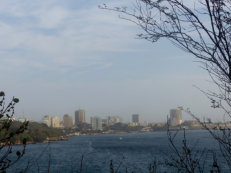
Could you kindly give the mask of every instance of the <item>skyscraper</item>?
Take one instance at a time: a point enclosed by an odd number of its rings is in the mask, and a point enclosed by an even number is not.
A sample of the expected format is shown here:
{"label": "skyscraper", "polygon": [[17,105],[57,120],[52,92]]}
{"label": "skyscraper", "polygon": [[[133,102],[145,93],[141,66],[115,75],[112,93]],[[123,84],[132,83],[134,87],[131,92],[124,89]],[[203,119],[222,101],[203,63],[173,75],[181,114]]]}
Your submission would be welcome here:
{"label": "skyscraper", "polygon": [[140,115],[138,114],[133,114],[132,117],[132,123],[140,123]]}
{"label": "skyscraper", "polygon": [[85,123],[86,122],[85,117],[85,110],[81,109],[80,109],[76,111],[75,112],[75,124],[77,125],[78,124]]}
{"label": "skyscraper", "polygon": [[96,117],[91,117],[91,120],[92,130],[102,130],[102,119],[100,117],[94,116]]}
{"label": "skyscraper", "polygon": [[170,109],[170,115],[169,122],[171,126],[176,126],[181,124],[182,122],[182,111],[179,109]]}
{"label": "skyscraper", "polygon": [[63,117],[63,122],[64,128],[71,128],[73,125],[73,120],[71,116],[67,114],[66,113]]}

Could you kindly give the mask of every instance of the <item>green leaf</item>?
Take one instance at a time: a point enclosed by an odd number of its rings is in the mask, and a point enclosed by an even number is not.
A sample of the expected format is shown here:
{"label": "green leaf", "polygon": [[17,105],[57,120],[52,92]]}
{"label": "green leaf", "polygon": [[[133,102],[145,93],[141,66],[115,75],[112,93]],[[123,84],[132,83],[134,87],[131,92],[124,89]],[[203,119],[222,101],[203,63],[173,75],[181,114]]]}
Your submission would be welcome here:
{"label": "green leaf", "polygon": [[0,114],[0,119],[5,115],[1,114]]}

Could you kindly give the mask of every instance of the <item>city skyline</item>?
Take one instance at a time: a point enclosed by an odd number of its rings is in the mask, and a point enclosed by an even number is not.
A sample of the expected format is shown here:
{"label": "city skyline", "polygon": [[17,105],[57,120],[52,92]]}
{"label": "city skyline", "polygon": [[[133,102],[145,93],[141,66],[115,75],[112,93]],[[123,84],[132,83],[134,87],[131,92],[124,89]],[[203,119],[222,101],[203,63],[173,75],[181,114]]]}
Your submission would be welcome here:
{"label": "city skyline", "polygon": [[209,117],[216,122],[219,113],[210,108],[210,104],[207,99],[193,84],[203,89],[210,89],[212,84],[207,81],[208,75],[199,66],[190,55],[183,52],[164,39],[155,44],[135,38],[141,31],[137,26],[127,21],[118,18],[118,14],[108,11],[99,9],[98,5],[105,3],[111,6],[124,6],[125,1],[108,1],[102,0],[76,1],[72,0],[64,2],[60,0],[45,2],[35,1],[16,2],[4,1],[0,2],[0,11],[1,15],[0,22],[0,58],[1,62],[0,69],[1,90],[5,91],[7,98],[18,97],[20,101],[15,110],[16,116],[25,116],[29,119],[39,120],[45,114],[61,117],[65,114],[71,114],[77,107],[81,107],[88,111],[89,115],[119,115],[126,121],[130,121],[130,115],[135,112],[142,114],[142,118],[148,121],[165,121],[169,108],[180,106],[188,107],[200,117]]}
{"label": "city skyline", "polygon": [[[156,121],[155,119],[151,119],[149,120],[141,118],[142,114],[141,115],[138,113],[133,112],[129,115],[125,115],[129,117],[130,118],[125,119],[124,120],[123,115],[113,114],[106,114],[108,113],[100,114],[95,113],[93,114],[89,114],[89,115],[85,112],[88,112],[84,109],[80,109],[76,110],[71,114],[64,113],[66,114],[62,114],[64,115],[58,114],[60,115],[52,114],[47,115],[49,114],[42,115],[37,119],[29,119],[29,117],[25,115],[21,114],[22,115],[16,115],[15,118],[18,119],[23,119],[35,121],[43,121],[42,119],[47,116],[54,116],[59,118],[60,119],[61,119],[66,115],[70,116],[73,120],[74,125],[78,121],[80,120],[76,120],[76,116],[78,111],[82,112],[82,111],[84,112],[80,114],[84,116],[84,118],[82,117],[79,119],[83,119],[82,118],[85,120],[83,122],[91,123],[91,117],[98,116],[99,116],[102,118],[106,118],[110,117],[113,118],[114,117],[118,118],[124,122],[133,122],[133,116],[136,115],[134,116],[138,115],[139,117],[139,122],[149,121],[150,122],[167,122],[167,117],[170,116],[171,116],[171,110],[180,109],[178,108],[171,108],[166,111],[167,113],[168,114],[162,116],[165,116],[165,120],[163,121]],[[181,112],[182,119],[185,120],[194,120],[194,118],[189,116],[187,113],[183,112]],[[170,110],[170,114],[169,112]]]}
{"label": "city skyline", "polygon": [[[58,117],[61,121],[59,122],[63,121],[63,125],[65,126],[65,118],[67,122],[68,120],[67,124],[71,124],[76,125],[84,123],[91,123],[93,117],[99,117],[102,119],[102,123],[104,121],[109,124],[112,124],[120,122],[127,123],[133,123],[137,124],[145,122],[154,122],[158,123],[159,122],[161,123],[168,122],[172,125],[178,125],[185,121],[192,120],[196,120],[192,117],[184,116],[188,114],[183,111],[182,113],[183,107],[179,107],[177,108],[172,108],[168,110],[169,112],[170,113],[166,115],[166,120],[162,121],[149,120],[149,121],[142,118],[142,115],[141,115],[137,113],[132,113],[129,120],[125,120],[121,117],[123,116],[115,115],[99,115],[95,114],[91,115],[87,115],[85,109],[79,109],[75,111],[73,115],[71,114],[65,114],[61,116],[51,115],[45,115],[37,122],[42,122],[48,125],[49,126],[53,126],[48,124],[50,124],[51,123],[47,123],[47,117]],[[22,122],[25,121],[29,120],[30,121],[35,121],[32,119],[28,119],[28,118],[24,116],[19,116],[21,117],[15,117],[17,120]],[[219,122],[221,121],[217,121],[215,122]]]}
{"label": "city skyline", "polygon": [[231,1],[201,0],[190,1],[185,0],[48,0],[2,0],[0,4],[0,125],[0,172],[47,172],[51,173],[62,172],[100,173],[139,172],[194,172],[231,172],[231,93]]}

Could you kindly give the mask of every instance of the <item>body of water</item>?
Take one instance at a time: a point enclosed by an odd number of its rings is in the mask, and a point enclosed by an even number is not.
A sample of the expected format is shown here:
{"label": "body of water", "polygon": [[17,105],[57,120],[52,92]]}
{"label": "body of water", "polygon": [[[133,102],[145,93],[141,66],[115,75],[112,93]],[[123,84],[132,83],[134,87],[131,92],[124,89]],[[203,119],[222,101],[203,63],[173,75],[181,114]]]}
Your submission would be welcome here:
{"label": "body of water", "polygon": [[[153,132],[151,133],[138,133],[116,134],[92,136],[76,136],[70,137],[68,141],[64,141],[52,142],[49,144],[44,143],[27,145],[26,149],[26,153],[20,161],[19,161],[10,169],[6,172],[18,172],[28,170],[25,172],[48,172],[48,171],[56,173],[74,172],[93,173],[110,173],[110,162],[112,159],[115,172],[126,172],[126,168],[130,172],[148,172],[149,165],[156,161],[158,172],[178,172],[171,169],[163,163],[167,160],[171,160],[171,156],[175,157],[173,149],[170,147],[166,132]],[[219,148],[217,144],[207,131],[204,130],[186,131],[187,140],[194,151],[204,151],[204,149],[215,152],[217,153],[218,161],[222,166],[224,172],[228,172],[225,167],[225,163],[219,154]],[[207,154],[204,154],[202,161],[206,159],[205,170],[212,165],[212,155],[209,151]],[[183,132],[180,132],[175,140],[175,145],[182,149]]]}

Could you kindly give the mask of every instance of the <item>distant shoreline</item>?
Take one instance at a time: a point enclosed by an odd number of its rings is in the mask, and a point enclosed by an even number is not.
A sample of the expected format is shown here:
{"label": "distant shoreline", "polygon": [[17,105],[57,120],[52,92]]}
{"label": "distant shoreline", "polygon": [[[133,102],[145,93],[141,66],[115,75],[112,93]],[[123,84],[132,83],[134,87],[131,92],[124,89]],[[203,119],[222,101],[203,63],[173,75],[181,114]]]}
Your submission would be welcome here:
{"label": "distant shoreline", "polygon": [[[55,140],[54,137],[49,137],[53,139],[49,140],[46,140],[41,142],[37,142],[29,141],[26,143],[26,145],[35,144],[47,143],[61,141],[68,141],[70,137],[77,136],[90,136],[107,135],[124,134],[135,134],[148,133],[163,132],[167,132],[167,130],[157,130],[153,131],[132,131],[128,132],[118,131],[119,132],[114,131],[111,133],[85,133],[81,134],[81,133],[77,135],[72,134],[68,134],[65,136],[61,136],[61,138],[59,137],[55,137]],[[187,131],[204,130],[206,131],[206,129],[202,128],[192,128],[190,129],[184,129]],[[180,131],[185,130],[182,128],[173,128],[169,130],[173,131]],[[19,145],[23,145],[22,142],[18,143],[16,141],[16,143],[12,145],[14,146]]]}

